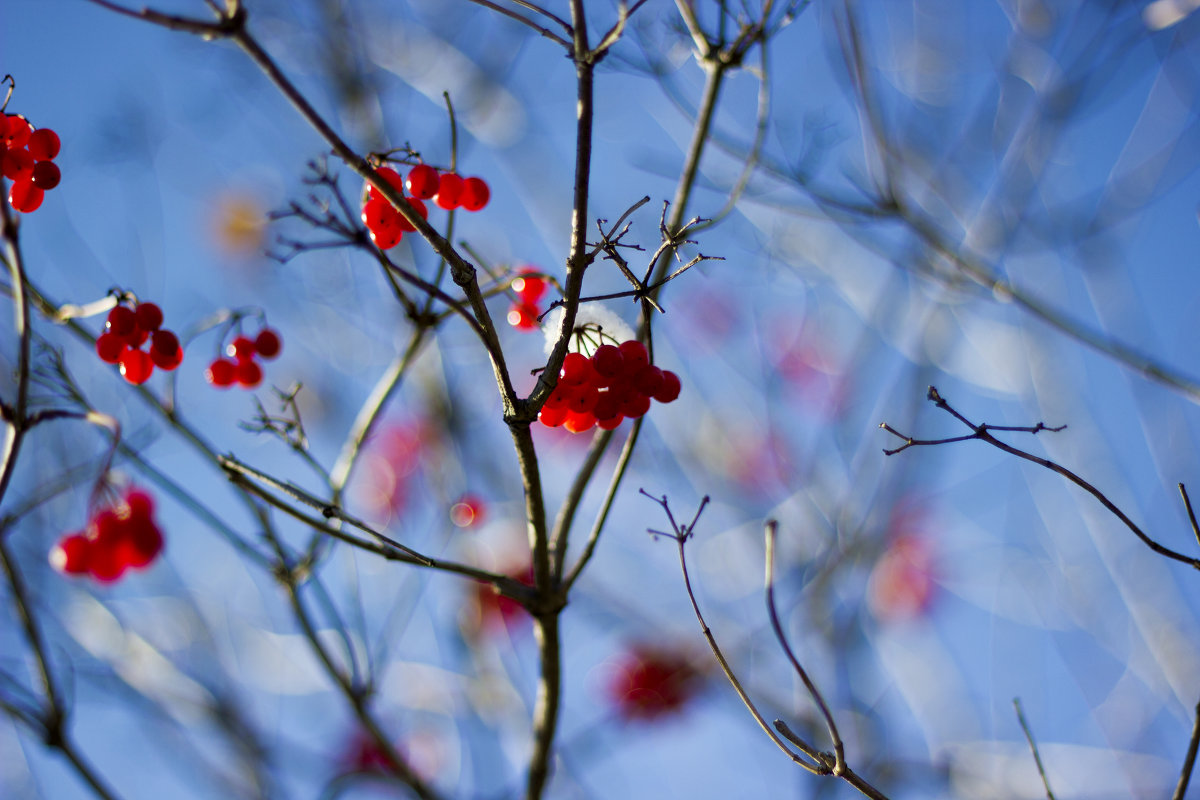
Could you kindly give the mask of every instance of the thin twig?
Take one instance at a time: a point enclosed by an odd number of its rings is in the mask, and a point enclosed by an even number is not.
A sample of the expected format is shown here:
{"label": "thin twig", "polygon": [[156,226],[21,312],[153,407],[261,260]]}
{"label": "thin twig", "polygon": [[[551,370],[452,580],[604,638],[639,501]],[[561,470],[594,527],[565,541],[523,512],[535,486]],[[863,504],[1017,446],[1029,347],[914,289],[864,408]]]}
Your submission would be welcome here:
{"label": "thin twig", "polygon": [[1200,570],[1200,559],[1189,557],[1164,546],[1152,539],[1096,487],[1072,471],[1054,462],[1019,449],[997,439],[990,434],[990,430],[1025,432],[1035,434],[1044,430],[1052,432],[1062,430],[1065,426],[1049,427],[1041,423],[1027,427],[976,425],[950,406],[941,396],[935,387],[929,386],[927,398],[941,409],[949,413],[974,432],[970,435],[933,440],[919,440],[900,433],[886,423],[880,423],[881,428],[904,441],[904,445],[891,451],[885,450],[886,454],[891,455],[915,446],[931,446],[975,439],[983,441],[1005,452],[1039,465],[1060,475],[1089,493],[1138,537],[1145,545],[1158,554]]}
{"label": "thin twig", "polygon": [[680,564],[687,594],[695,615],[700,624],[702,633],[726,677],[755,720],[772,741],[794,762],[811,773],[819,775],[832,774],[832,765],[824,760],[820,752],[801,740],[794,742],[808,759],[793,752],[766,721],[749,696],[729,664],[704,618],[692,587],[685,552],[686,541],[691,537],[700,515],[709,502],[707,495],[703,498],[691,523],[681,526],[675,522],[666,497],[654,497],[643,489],[639,492],[653,500],[662,507],[672,528],[671,532],[649,530],[652,535],[672,537],[677,544]]}
{"label": "thin twig", "polygon": [[768,520],[765,525],[765,590],[768,612],[775,636],[823,717],[831,740],[834,747],[835,759],[833,774],[840,777],[845,771],[844,745],[831,712],[821,693],[812,681],[792,650],[780,622],[774,595],[774,561],[775,545],[778,526],[776,520]]}
{"label": "thin twig", "polygon": [[1023,731],[1029,745],[1045,790],[1047,800],[1056,800],[1050,786],[1039,751],[1023,712],[1019,698],[1014,698],[1013,703],[1019,723]]}
{"label": "thin twig", "polygon": [[1175,790],[1172,796],[1172,800],[1184,800],[1196,760],[1198,748],[1200,748],[1200,704],[1197,704],[1193,726],[1188,748],[1181,770],[1179,779]]}

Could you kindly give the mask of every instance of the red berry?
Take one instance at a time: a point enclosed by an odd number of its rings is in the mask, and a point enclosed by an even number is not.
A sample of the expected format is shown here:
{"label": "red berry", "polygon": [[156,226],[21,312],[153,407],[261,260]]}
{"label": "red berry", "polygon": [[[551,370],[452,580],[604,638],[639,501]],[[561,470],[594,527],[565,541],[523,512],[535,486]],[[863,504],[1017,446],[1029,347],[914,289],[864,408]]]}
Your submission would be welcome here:
{"label": "red berry", "polygon": [[560,383],[576,386],[592,382],[595,375],[591,362],[587,357],[577,352],[568,352],[565,358],[560,373]]}
{"label": "red berry", "polygon": [[361,218],[365,226],[372,232],[382,232],[398,227],[402,218],[398,211],[384,197],[377,197],[367,202],[364,206],[361,214]]}
{"label": "red berry", "polygon": [[106,363],[115,364],[117,363],[126,345],[123,338],[111,332],[107,332],[100,335],[96,342],[96,350],[100,359]]}
{"label": "red berry", "polygon": [[60,139],[53,129],[45,128],[39,128],[30,134],[27,146],[29,152],[37,161],[47,161],[55,158],[60,151],[61,145]]}
{"label": "red berry", "polygon": [[598,420],[603,420],[615,417],[621,417],[621,400],[612,392],[607,390],[599,392],[594,408],[592,409]]}
{"label": "red berry", "polygon": [[620,409],[622,414],[627,417],[635,419],[639,418],[648,412],[651,402],[649,397],[640,393],[634,393],[622,403]]}
{"label": "red berry", "polygon": [[124,510],[129,518],[133,519],[152,518],[154,510],[154,502],[152,497],[145,491],[138,489],[131,489],[124,495]]}
{"label": "red berry", "polygon": [[566,408],[575,392],[575,387],[559,382],[552,391],[542,407],[559,408]]}
{"label": "red berry", "polygon": [[630,375],[635,375],[645,366],[649,363],[649,355],[645,345],[636,340],[630,340],[621,344],[619,348],[625,360],[625,372]]}
{"label": "red berry", "polygon": [[161,328],[153,333],[151,340],[150,356],[155,366],[168,371],[173,370],[179,366],[183,359],[183,351],[175,332]]}
{"label": "red berry", "polygon": [[50,551],[49,560],[53,568],[62,573],[74,575],[86,574],[89,570],[90,541],[81,533],[76,533],[65,537]]}
{"label": "red berry", "polygon": [[543,407],[539,413],[538,418],[546,427],[557,427],[563,424],[569,411],[565,404],[555,407],[551,407],[548,402]]}
{"label": "red berry", "polygon": [[159,329],[163,322],[164,316],[160,307],[156,304],[147,302],[148,303],[140,303],[136,308],[135,312],[136,324],[140,330],[153,332]]}
{"label": "red berry", "polygon": [[487,183],[478,177],[464,179],[461,197],[461,206],[465,209],[472,212],[480,210],[485,207],[490,199],[490,190]]}
{"label": "red berry", "polygon": [[540,277],[536,277],[535,270],[529,269],[523,269],[513,281],[511,285],[522,301],[526,303],[536,303],[544,294],[546,287],[546,281]]}
{"label": "red berry", "polygon": [[34,164],[31,174],[31,180],[34,185],[43,190],[51,190],[58,186],[61,180],[61,170],[53,161],[41,161]]}
{"label": "red berry", "polygon": [[[403,194],[404,190],[404,182],[402,177],[393,169],[389,167],[380,167],[376,171],[383,180],[396,189],[399,193]],[[383,195],[372,184],[369,189],[368,196],[369,200],[381,199],[387,202]]]}
{"label": "red berry", "polygon": [[262,370],[258,363],[250,359],[237,362],[235,369],[235,379],[243,388],[250,389],[256,387],[261,383],[263,376]]}
{"label": "red berry", "polygon": [[8,198],[10,205],[17,211],[23,213],[30,213],[38,209],[44,200],[44,190],[34,185],[32,180],[25,179],[14,183]]}
{"label": "red berry", "polygon": [[89,546],[88,571],[91,576],[101,582],[113,582],[120,578],[128,566],[123,549],[118,541],[110,541],[92,540]]}
{"label": "red berry", "polygon": [[24,117],[17,115],[9,115],[6,120],[2,120],[5,124],[2,132],[5,145],[10,150],[24,149],[32,134],[32,126]]}
{"label": "red berry", "polygon": [[4,152],[0,160],[0,170],[6,178],[15,181],[31,178],[37,162],[25,149],[13,149]]}
{"label": "red berry", "polygon": [[139,385],[147,381],[153,372],[154,364],[149,354],[139,349],[127,347],[120,356],[118,362],[121,374],[130,383]]}
{"label": "red berry", "polygon": [[444,173],[439,177],[437,193],[433,200],[439,207],[446,210],[453,210],[461,205],[464,181],[460,176],[454,173]]}
{"label": "red berry", "polygon": [[277,357],[280,353],[282,344],[281,339],[278,333],[272,329],[265,328],[260,331],[255,340],[255,351],[262,357],[269,360]]}
{"label": "red berry", "polygon": [[370,237],[373,243],[382,250],[387,250],[396,246],[402,238],[403,232],[397,223],[396,227],[379,231],[371,230]]}
{"label": "red berry", "polygon": [[611,378],[621,373],[624,368],[624,358],[620,349],[610,344],[601,344],[593,354],[591,360],[596,373],[606,378]]}
{"label": "red berry", "polygon": [[134,333],[137,327],[137,320],[135,312],[131,309],[122,305],[116,305],[108,314],[106,320],[106,331],[121,337],[126,337]]}
{"label": "red berry", "polygon": [[647,365],[632,377],[632,384],[635,389],[641,393],[650,397],[654,397],[662,387],[664,382],[662,370],[653,365]]}
{"label": "red berry", "polygon": [[215,387],[220,388],[226,388],[234,384],[235,378],[236,364],[232,361],[220,358],[213,361],[206,370],[205,377],[208,382]]}
{"label": "red berry", "polygon": [[563,423],[564,427],[569,431],[573,433],[581,433],[587,431],[595,425],[596,419],[591,412],[584,412],[580,413],[572,411],[568,411]]}
{"label": "red berry", "polygon": [[437,170],[428,165],[422,164],[413,167],[408,174],[406,185],[410,195],[420,199],[431,199],[437,194],[439,184]]}
{"label": "red berry", "polygon": [[507,315],[508,323],[519,330],[535,330],[539,328],[538,319],[541,310],[533,303],[522,302],[513,305]]}
{"label": "red berry", "polygon": [[599,397],[599,390],[593,385],[587,384],[578,387],[569,399],[568,404],[569,411],[576,413],[593,412]]}
{"label": "red berry", "polygon": [[681,389],[681,383],[679,378],[676,373],[668,370],[662,370],[662,385],[654,395],[654,399],[661,403],[669,403],[675,400],[679,396]]}
{"label": "red berry", "polygon": [[625,418],[622,414],[619,413],[613,416],[603,418],[597,417],[596,426],[604,430],[612,430],[619,426]]}
{"label": "red berry", "polygon": [[128,567],[141,568],[148,566],[162,550],[164,542],[161,531],[151,518],[131,518],[126,522],[124,534],[118,546],[118,555]]}
{"label": "red berry", "polygon": [[227,346],[226,351],[227,355],[231,356],[239,362],[252,361],[257,354],[255,341],[245,336],[238,336]]}

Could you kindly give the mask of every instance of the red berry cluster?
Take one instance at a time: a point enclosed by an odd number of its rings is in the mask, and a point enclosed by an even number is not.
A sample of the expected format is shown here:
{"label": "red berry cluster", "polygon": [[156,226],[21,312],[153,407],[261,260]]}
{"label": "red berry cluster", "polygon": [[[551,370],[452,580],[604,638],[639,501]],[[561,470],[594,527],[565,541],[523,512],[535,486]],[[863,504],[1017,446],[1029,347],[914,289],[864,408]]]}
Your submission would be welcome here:
{"label": "red berry cluster", "polygon": [[546,280],[536,276],[536,270],[529,268],[521,270],[510,286],[519,298],[511,307],[507,315],[507,322],[519,330],[537,330],[539,326],[538,322],[541,312],[538,302],[546,291]]}
{"label": "red berry cluster", "polygon": [[264,327],[254,339],[244,336],[238,336],[226,347],[226,353],[231,358],[217,358],[206,369],[205,377],[210,384],[218,388],[227,388],[236,383],[246,389],[256,388],[261,382],[263,377],[262,368],[256,359],[260,357],[269,360],[276,358],[281,351],[282,345],[281,337],[276,330]]}
{"label": "red berry cluster", "polygon": [[[399,243],[404,233],[417,230],[374,186],[370,186],[366,201],[363,206],[361,218],[370,233],[373,242],[382,250],[390,249]],[[403,195],[405,187],[405,182],[401,175],[389,167],[381,167],[376,171],[384,180]],[[409,203],[422,218],[427,218],[428,214],[427,206],[414,194],[406,198]]]}
{"label": "red berry cluster", "polygon": [[463,178],[454,172],[444,172],[439,174],[438,170],[428,164],[418,164],[410,170],[405,186],[413,197],[421,199],[433,199],[437,206],[446,210],[461,208],[472,212],[480,210],[486,206],[490,199],[490,189],[487,183],[478,177]]}
{"label": "red berry cluster", "polygon": [[[176,333],[161,327],[164,319],[162,310],[155,303],[139,303],[132,307],[122,304],[117,305],[108,314],[104,333],[99,336],[96,343],[96,352],[103,362],[119,365],[122,376],[130,383],[140,385],[150,378],[155,366],[168,371],[176,369],[183,361],[183,350]],[[151,341],[149,351],[141,349],[147,340]]]}
{"label": "red berry cluster", "polygon": [[60,151],[61,143],[56,133],[48,128],[35,129],[24,116],[0,114],[0,169],[5,177],[14,181],[7,200],[15,210],[24,213],[32,212],[42,205],[45,191],[53,189],[61,182],[61,170],[53,161]]}
{"label": "red berry cluster", "polygon": [[601,344],[590,358],[576,352],[568,353],[561,369],[558,383],[539,413],[539,420],[548,427],[563,426],[573,433],[581,433],[597,426],[605,430],[615,429],[625,417],[639,418],[649,410],[652,399],[662,403],[673,402],[680,394],[681,384],[676,373],[650,365],[647,348],[637,340],[629,340],[619,345]]}
{"label": "red berry cluster", "polygon": [[73,575],[88,575],[101,582],[115,582],[128,568],[141,569],[150,565],[163,549],[164,541],[161,530],[154,520],[154,502],[145,491],[130,489],[119,503],[102,509],[92,515],[85,530],[64,536],[50,552],[49,559],[53,567],[63,573]]}
{"label": "red berry cluster", "polygon": [[649,720],[679,710],[695,695],[700,675],[688,657],[680,652],[659,645],[634,645],[620,657],[607,686],[610,701],[615,705],[620,716],[626,720]]}

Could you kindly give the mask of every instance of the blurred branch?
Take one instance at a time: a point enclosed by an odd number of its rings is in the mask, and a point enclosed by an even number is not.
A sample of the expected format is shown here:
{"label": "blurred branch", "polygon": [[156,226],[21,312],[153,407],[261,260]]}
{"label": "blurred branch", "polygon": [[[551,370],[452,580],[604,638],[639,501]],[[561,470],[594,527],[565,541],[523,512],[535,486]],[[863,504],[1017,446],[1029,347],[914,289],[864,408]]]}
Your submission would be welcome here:
{"label": "blurred branch", "polygon": [[890,456],[914,446],[933,446],[975,439],[983,441],[1003,451],[1044,467],[1061,475],[1093,496],[1154,552],[1200,570],[1200,559],[1189,557],[1163,546],[1149,537],[1122,511],[1098,489],[1075,473],[1052,461],[1036,456],[1007,444],[993,437],[988,431],[994,430],[1020,432],[1035,434],[1044,430],[1054,432],[1063,430],[1066,426],[1048,427],[1041,423],[1027,427],[994,426],[986,424],[975,425],[947,403],[934,387],[930,385],[926,397],[939,408],[953,416],[974,432],[970,435],[932,440],[918,440],[900,433],[885,422],[879,425],[883,429],[905,442],[901,447],[883,451]]}
{"label": "blurred branch", "polygon": [[[517,21],[533,29],[543,36],[550,39],[570,51],[572,44],[552,31],[515,12],[489,0],[469,0],[473,2]],[[570,26],[545,10],[537,9],[544,15],[555,19],[566,27],[568,34],[570,34]]]}
{"label": "blurred branch", "polygon": [[291,482],[280,480],[247,465],[232,456],[223,456],[218,459],[230,479],[242,488],[253,490],[256,495],[272,502],[272,505],[280,506],[279,502],[267,493],[258,490],[250,479],[256,480],[282,492],[303,503],[318,510],[325,519],[337,519],[367,533],[382,543],[402,552],[423,566],[432,566],[433,562],[429,558],[381,533],[357,518],[348,513],[337,504],[328,502],[314,496]]}

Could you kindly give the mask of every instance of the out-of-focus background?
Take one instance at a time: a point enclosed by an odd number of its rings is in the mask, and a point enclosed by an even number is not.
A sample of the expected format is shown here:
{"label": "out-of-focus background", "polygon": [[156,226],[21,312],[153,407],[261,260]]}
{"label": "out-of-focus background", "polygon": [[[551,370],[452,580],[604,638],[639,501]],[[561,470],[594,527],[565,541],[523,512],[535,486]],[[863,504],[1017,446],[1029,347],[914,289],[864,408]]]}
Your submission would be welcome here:
{"label": "out-of-focus background", "polygon": [[[763,520],[779,520],[778,591],[785,631],[838,718],[851,765],[892,798],[1046,796],[1011,701],[1019,697],[1057,798],[1168,797],[1177,782],[1200,693],[1196,571],[1155,554],[1094,499],[1056,474],[976,441],[882,453],[903,443],[878,426],[933,440],[971,432],[924,398],[929,384],[974,424],[1067,426],[1062,432],[995,436],[1082,475],[1163,546],[1200,557],[1176,484],[1197,481],[1200,152],[1200,17],[1188,2],[915,1],[818,3],[773,9],[774,35],[726,76],[687,215],[715,219],[680,256],[713,255],[665,287],[654,323],[655,363],[682,376],[680,400],[653,406],[594,558],[564,612],[564,701],[552,797],[856,797],[848,786],[802,773],[758,730],[708,653],[680,574],[663,510],[636,490],[667,498],[681,522],[710,497],[687,549],[696,595],[732,665],[764,712],[828,747],[814,708],[771,632],[763,599]],[[187,353],[174,379],[157,373],[147,385],[217,451],[316,492],[317,472],[277,437],[248,429],[293,386],[312,461],[329,469],[362,405],[412,330],[374,259],[293,217],[265,224],[268,213],[336,201],[308,166],[323,159],[352,205],[363,187],[235,46],[176,33],[76,0],[6,0],[0,19],[0,70],[16,80],[7,110],[60,133],[63,181],[20,226],[29,280],[57,303],[88,304],[116,287],[160,304]],[[50,482],[69,482],[6,533],[39,614],[79,746],[123,798],[405,796],[386,782],[345,701],[315,660],[280,587],[238,544],[259,545],[255,520],[226,479],[79,338],[37,316],[39,397],[66,403],[53,352],[88,404],[120,419],[126,445],[113,468],[155,494],[167,551],[151,569],[107,586],[53,572],[45,555],[64,532],[82,529],[107,436],[73,421],[44,426],[27,445],[3,511],[22,509]],[[569,240],[575,144],[576,73],[554,41],[466,0],[247,0],[251,32],[347,142],[364,154],[408,146],[441,167],[451,160],[446,91],[458,117],[458,171],[487,178],[493,195],[484,211],[457,214],[452,237],[499,277],[526,266],[562,277]],[[331,546],[309,594],[322,642],[375,685],[377,714],[411,765],[448,797],[500,798],[522,791],[537,667],[532,632],[520,612],[505,617],[472,581]],[[451,319],[427,342],[369,442],[347,489],[347,508],[420,551],[518,575],[527,563],[520,479],[488,360],[467,326]],[[662,202],[673,198],[705,82],[674,3],[648,2],[598,69],[590,217],[614,221],[645,195],[625,241],[635,273],[658,244]],[[93,796],[73,771],[10,713],[0,720],[0,797],[66,799]],[[259,308],[285,344],[258,391],[214,390],[203,373],[224,345],[214,314]],[[675,653],[694,673],[676,707],[642,717],[613,690],[648,643]],[[0,593],[0,696],[8,709],[33,704],[41,687],[6,583]],[[550,516],[568,490],[591,437],[535,426]],[[502,326],[502,343],[523,394],[545,359],[543,334]],[[570,553],[579,553],[615,462],[614,445],[585,497]],[[761,2],[694,4],[708,31],[762,12]],[[16,344],[7,300],[0,330],[0,398],[13,396]],[[412,235],[390,255],[427,279],[439,269],[432,248]],[[613,263],[599,260],[586,274],[585,296],[629,288]],[[587,3],[593,36],[613,24],[616,2]],[[301,549],[313,532],[280,516],[284,538]],[[476,500],[479,518],[453,521],[450,511],[465,494]],[[602,305],[636,327],[638,306],[623,298]],[[204,3],[173,0],[158,10],[204,17]],[[488,306],[502,320],[512,299],[498,294]]]}

